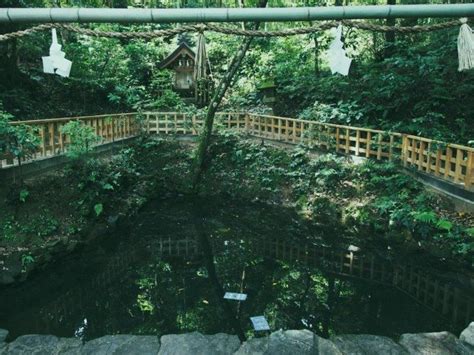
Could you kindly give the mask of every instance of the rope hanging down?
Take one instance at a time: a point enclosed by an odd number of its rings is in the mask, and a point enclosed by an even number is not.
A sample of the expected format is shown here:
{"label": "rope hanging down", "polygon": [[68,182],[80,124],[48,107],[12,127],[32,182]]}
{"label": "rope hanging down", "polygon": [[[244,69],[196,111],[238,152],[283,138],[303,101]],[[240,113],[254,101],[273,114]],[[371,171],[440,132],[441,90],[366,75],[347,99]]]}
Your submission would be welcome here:
{"label": "rope hanging down", "polygon": [[152,39],[162,37],[168,37],[186,33],[210,31],[230,35],[253,37],[281,37],[308,34],[326,30],[341,24],[345,26],[363,30],[378,32],[394,32],[404,34],[410,34],[436,31],[459,26],[459,20],[449,21],[431,25],[422,26],[418,25],[412,26],[388,26],[359,21],[344,20],[342,21],[333,21],[321,23],[308,27],[289,29],[271,31],[251,30],[246,30],[211,24],[204,24],[188,25],[177,28],[160,30],[145,32],[124,32],[104,31],[81,28],[73,25],[57,23],[39,25],[28,29],[0,35],[0,42],[19,38],[30,35],[34,33],[54,28],[61,29],[80,34],[97,37],[103,37],[121,39]]}

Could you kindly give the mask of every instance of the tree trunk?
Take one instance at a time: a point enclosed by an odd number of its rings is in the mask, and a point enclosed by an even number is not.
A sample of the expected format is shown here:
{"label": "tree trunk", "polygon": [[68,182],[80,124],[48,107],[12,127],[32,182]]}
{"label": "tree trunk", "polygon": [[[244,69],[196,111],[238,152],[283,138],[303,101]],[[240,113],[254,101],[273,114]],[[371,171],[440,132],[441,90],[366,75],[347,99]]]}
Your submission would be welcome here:
{"label": "tree trunk", "polygon": [[[213,124],[218,107],[238,70],[247,51],[252,43],[253,37],[246,37],[243,41],[239,49],[233,58],[229,69],[224,77],[220,82],[216,91],[212,98],[208,108],[196,155],[193,182],[193,190],[196,192],[202,177],[207,156],[207,152],[211,139]],[[259,7],[266,7],[267,0],[260,0]],[[260,23],[256,23],[255,29],[258,29]]]}
{"label": "tree trunk", "polygon": [[[395,39],[395,32],[391,31],[385,33],[384,59],[385,58],[387,58],[391,57],[394,51]],[[390,18],[386,20],[386,25],[389,26],[394,26],[396,23],[395,18]],[[396,0],[387,0],[387,5],[396,5]]]}
{"label": "tree trunk", "polygon": [[314,57],[315,55],[314,66],[315,74],[318,75],[320,74],[319,55],[319,45],[317,32],[313,34],[314,48]]}

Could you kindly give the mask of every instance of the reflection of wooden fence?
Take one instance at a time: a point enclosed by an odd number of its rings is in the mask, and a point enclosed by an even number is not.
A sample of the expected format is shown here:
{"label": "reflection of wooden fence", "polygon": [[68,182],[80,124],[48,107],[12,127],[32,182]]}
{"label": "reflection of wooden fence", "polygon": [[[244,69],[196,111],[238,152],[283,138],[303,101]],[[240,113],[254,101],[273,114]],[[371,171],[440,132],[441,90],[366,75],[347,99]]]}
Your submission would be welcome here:
{"label": "reflection of wooden fence", "polygon": [[[377,283],[400,290],[424,306],[443,316],[457,327],[462,328],[474,319],[474,299],[471,292],[415,267],[404,265],[396,265],[382,259],[360,253],[335,249],[328,247],[288,242],[282,239],[268,240],[246,240],[251,251],[257,255],[287,262],[298,262],[311,266],[317,267],[340,276],[354,278]],[[38,305],[37,315],[30,331],[34,332],[40,330],[47,332],[51,326],[51,320],[64,319],[76,314],[78,309],[84,309],[89,300],[99,290],[106,290],[121,275],[140,258],[136,251],[127,249],[108,259],[101,272],[80,286],[73,288],[53,299],[48,304]],[[157,257],[172,257],[193,258],[202,255],[198,240],[193,236],[182,239],[174,239],[170,237],[158,238],[150,250],[151,254]],[[24,313],[18,308],[22,301],[13,299],[9,306],[17,310],[15,317],[29,317],[30,309]],[[225,250],[226,246],[213,239],[213,248],[217,254]]]}
{"label": "reflection of wooden fence", "polygon": [[338,275],[353,277],[392,286],[413,298],[421,304],[449,319],[455,325],[465,326],[474,319],[474,297],[471,289],[467,290],[413,266],[393,264],[389,262],[356,252],[335,250],[327,247],[302,245],[281,240],[263,241],[260,247],[261,254],[291,262],[298,261],[309,264],[316,264],[324,267]]}
{"label": "reflection of wooden fence", "polygon": [[[321,148],[327,151],[380,160],[398,160],[406,167],[411,167],[438,178],[452,182],[468,190],[472,190],[474,186],[474,148],[453,144],[449,144],[416,136],[378,130],[281,117],[241,113],[217,113],[216,126],[229,129],[235,129],[253,136],[285,142]],[[102,143],[111,142],[138,134],[140,128],[149,133],[158,134],[198,134],[203,119],[191,114],[172,112],[146,112],[139,115],[134,113],[18,122],[13,122],[14,125],[24,123],[38,128],[41,143],[35,159],[61,154],[66,150],[71,138],[61,133],[61,127],[71,120],[77,119],[94,128],[96,134],[103,138]],[[3,164],[0,156],[0,167],[15,164],[12,160],[4,157]]]}

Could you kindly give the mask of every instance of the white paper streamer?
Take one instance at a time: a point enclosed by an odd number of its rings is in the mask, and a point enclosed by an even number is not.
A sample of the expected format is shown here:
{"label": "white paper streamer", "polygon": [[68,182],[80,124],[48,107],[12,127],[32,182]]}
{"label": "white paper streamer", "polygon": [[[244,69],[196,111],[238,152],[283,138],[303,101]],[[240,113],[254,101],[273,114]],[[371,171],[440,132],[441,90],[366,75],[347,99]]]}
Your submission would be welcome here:
{"label": "white paper streamer", "polygon": [[342,34],[342,26],[340,25],[333,31],[332,31],[335,38],[331,44],[327,52],[330,67],[332,74],[339,73],[345,76],[348,76],[350,66],[353,59],[347,57],[344,49],[343,48],[343,44],[341,40]]}
{"label": "white paper streamer", "polygon": [[474,68],[474,35],[472,30],[467,23],[467,18],[461,18],[460,20],[462,24],[460,30],[457,43],[458,53],[458,58],[459,64],[458,69],[459,71],[468,70]]}
{"label": "white paper streamer", "polygon": [[43,69],[44,73],[55,74],[59,75],[63,77],[69,77],[70,72],[72,64],[73,63],[65,58],[65,53],[61,50],[62,46],[58,44],[56,29],[52,29],[52,43],[50,47],[49,56],[43,56],[42,59],[43,65]]}

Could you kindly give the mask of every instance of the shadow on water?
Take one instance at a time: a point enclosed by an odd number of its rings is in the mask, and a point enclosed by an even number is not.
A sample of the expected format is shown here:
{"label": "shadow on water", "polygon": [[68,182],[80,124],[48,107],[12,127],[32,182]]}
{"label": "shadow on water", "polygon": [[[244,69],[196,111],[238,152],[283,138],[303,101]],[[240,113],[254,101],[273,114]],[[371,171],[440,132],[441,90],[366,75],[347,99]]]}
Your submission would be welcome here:
{"label": "shadow on water", "polygon": [[[348,243],[335,237],[331,232],[313,226],[289,209],[250,204],[181,199],[161,200],[150,203],[135,221],[130,232],[116,233],[69,256],[21,284],[0,291],[0,327],[10,330],[12,339],[23,334],[39,333],[72,336],[85,317],[89,321],[85,337],[89,339],[108,334],[126,333],[143,334],[164,334],[197,331],[208,333],[223,332],[237,334],[240,339],[254,336],[249,317],[264,314],[273,330],[307,328],[323,336],[345,333],[369,333],[397,337],[400,333],[450,330],[457,333],[473,316],[474,305],[468,291],[415,266],[396,265],[377,254],[348,250]],[[223,300],[225,291],[247,293],[249,298],[243,302]]]}

